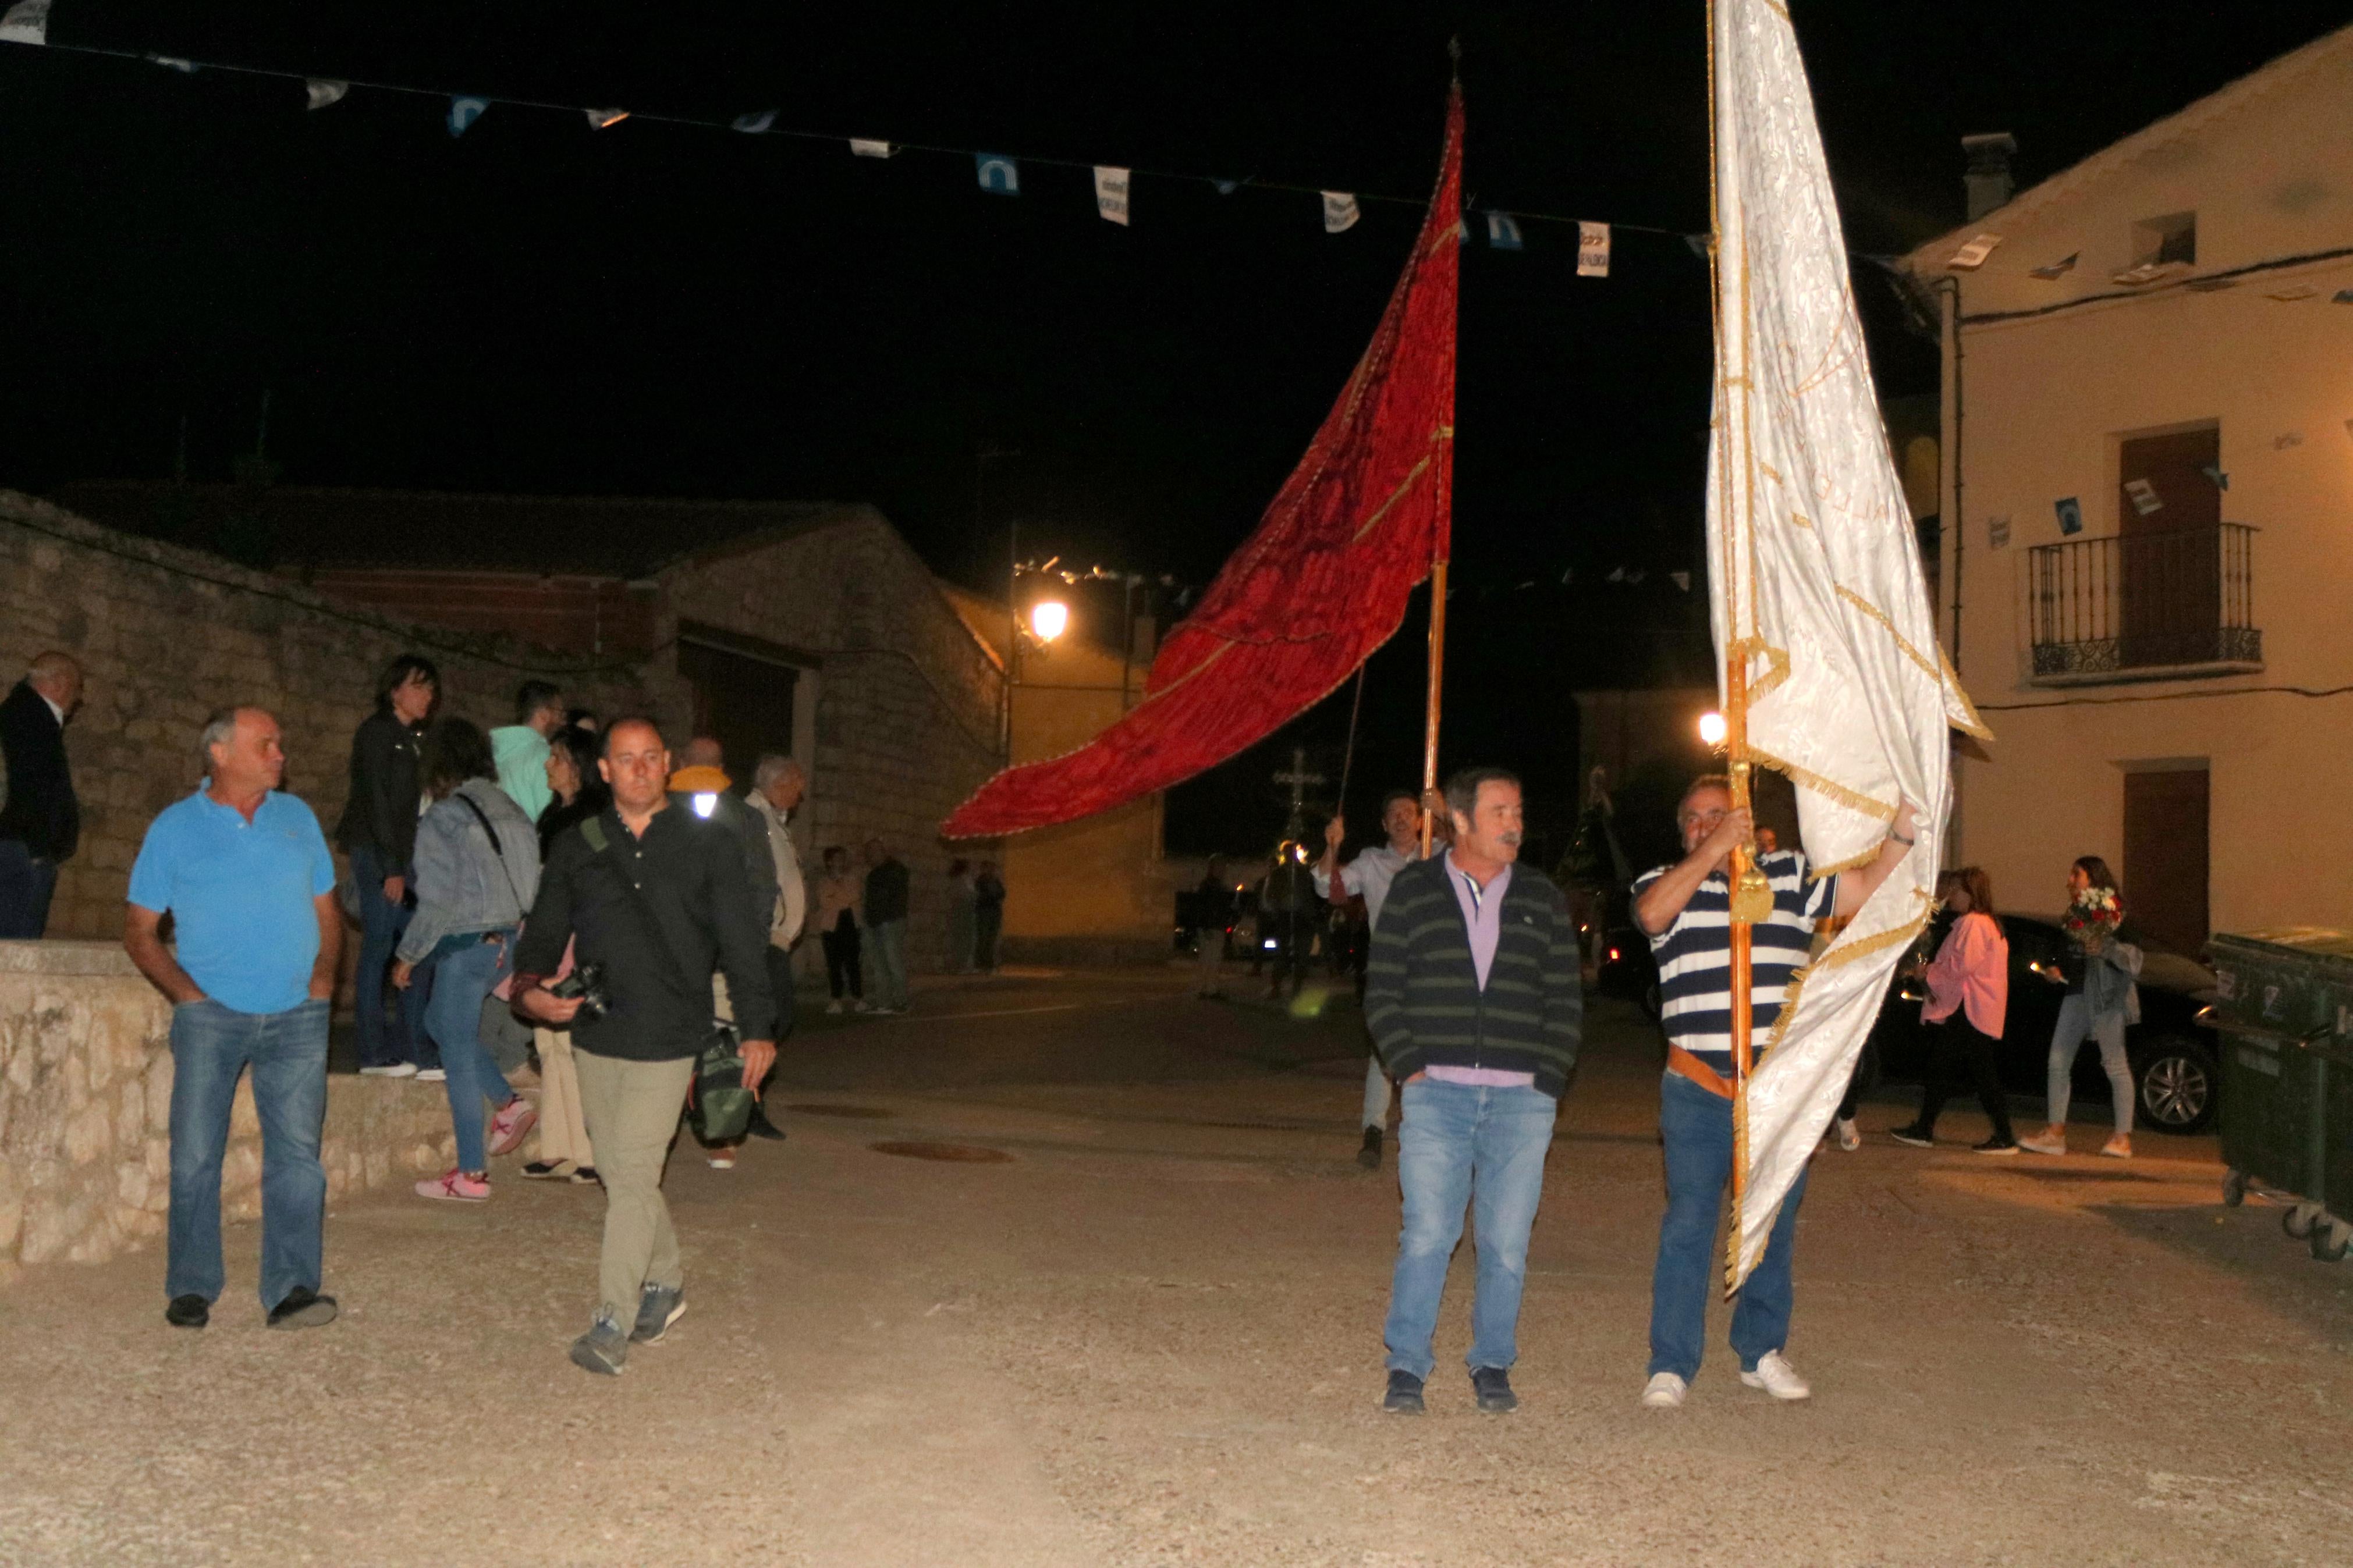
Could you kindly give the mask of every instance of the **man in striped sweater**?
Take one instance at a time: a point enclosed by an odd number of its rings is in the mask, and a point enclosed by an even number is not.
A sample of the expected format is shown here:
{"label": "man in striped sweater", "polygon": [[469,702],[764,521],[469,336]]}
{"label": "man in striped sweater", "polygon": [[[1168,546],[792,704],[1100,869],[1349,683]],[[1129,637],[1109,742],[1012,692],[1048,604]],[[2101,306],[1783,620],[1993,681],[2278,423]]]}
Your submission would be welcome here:
{"label": "man in striped sweater", "polygon": [[1582,1000],[1577,930],[1561,892],[1537,870],[1515,866],[1523,832],[1519,781],[1497,768],[1457,773],[1444,791],[1454,842],[1443,855],[1398,868],[1372,935],[1366,1015],[1385,1067],[1402,1086],[1398,1164],[1404,1215],[1385,1333],[1388,1375],[1385,1410],[1420,1414],[1444,1279],[1470,1205],[1475,1202],[1477,1267],[1468,1368],[1480,1410],[1499,1415],[1517,1407],[1509,1382],[1531,1230],[1557,1107],[1581,1039]]}
{"label": "man in striped sweater", "polygon": [[[1727,866],[1731,850],[1755,834],[1749,811],[1734,809],[1729,779],[1708,774],[1690,784],[1676,813],[1684,859],[1646,873],[1635,882],[1635,921],[1651,938],[1659,966],[1663,1028],[1670,1043],[1660,1120],[1668,1196],[1654,1269],[1650,1374],[1641,1403],[1653,1408],[1679,1407],[1700,1364],[1719,1214],[1733,1163],[1729,886]],[[1888,837],[1873,859],[1828,878],[1814,877],[1802,853],[1767,852],[1757,859],[1773,891],[1772,915],[1751,928],[1751,1038],[1759,1055],[1778,1018],[1792,975],[1806,963],[1816,925],[1826,917],[1851,918],[1907,854],[1915,838],[1913,807],[1900,802]],[[1765,1253],[1745,1283],[1729,1329],[1743,1383],[1781,1400],[1803,1400],[1811,1391],[1783,1355],[1790,1313],[1792,1236],[1807,1178],[1801,1172],[1782,1203]]]}

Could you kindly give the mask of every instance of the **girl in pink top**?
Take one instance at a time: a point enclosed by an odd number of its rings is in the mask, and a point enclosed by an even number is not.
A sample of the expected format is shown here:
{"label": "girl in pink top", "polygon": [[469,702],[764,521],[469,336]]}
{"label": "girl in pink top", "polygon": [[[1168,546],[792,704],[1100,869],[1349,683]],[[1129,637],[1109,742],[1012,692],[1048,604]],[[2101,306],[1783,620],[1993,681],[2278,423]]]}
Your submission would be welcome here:
{"label": "girl in pink top", "polygon": [[1923,1009],[1923,1021],[1933,1027],[1937,1048],[1916,1121],[1891,1133],[1899,1142],[1921,1148],[1933,1147],[1933,1129],[1963,1059],[1971,1065],[1978,1095],[1991,1124],[1991,1137],[1973,1147],[1979,1153],[2008,1155],[2018,1152],[1999,1071],[2000,1043],[2004,1026],[2008,986],[2008,946],[1993,908],[1989,879],[1980,868],[1966,867],[1950,873],[1946,900],[1956,920],[1925,973],[1931,995]]}

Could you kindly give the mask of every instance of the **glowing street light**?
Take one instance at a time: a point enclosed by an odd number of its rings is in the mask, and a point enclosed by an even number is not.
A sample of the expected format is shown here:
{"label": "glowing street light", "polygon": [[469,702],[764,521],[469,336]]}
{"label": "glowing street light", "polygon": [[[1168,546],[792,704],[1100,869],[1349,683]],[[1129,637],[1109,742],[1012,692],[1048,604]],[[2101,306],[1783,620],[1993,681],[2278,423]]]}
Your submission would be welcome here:
{"label": "glowing street light", "polygon": [[1724,745],[1727,733],[1726,721],[1720,712],[1712,710],[1702,714],[1697,722],[1698,734],[1703,742],[1712,748]]}
{"label": "glowing street light", "polygon": [[1051,643],[1067,629],[1069,619],[1069,607],[1061,602],[1049,599],[1033,604],[1030,618],[1030,629],[1040,643]]}

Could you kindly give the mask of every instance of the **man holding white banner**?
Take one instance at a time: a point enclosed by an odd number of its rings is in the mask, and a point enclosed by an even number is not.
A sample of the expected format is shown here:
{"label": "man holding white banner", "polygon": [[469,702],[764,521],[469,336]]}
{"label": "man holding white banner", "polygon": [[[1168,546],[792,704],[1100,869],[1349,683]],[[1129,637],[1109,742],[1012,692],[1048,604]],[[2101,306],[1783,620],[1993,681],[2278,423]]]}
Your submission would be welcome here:
{"label": "man holding white banner", "polygon": [[[1652,942],[1660,973],[1662,1024],[1670,1043],[1660,1113],[1668,1195],[1654,1271],[1649,1382],[1641,1403],[1657,1408],[1679,1407],[1702,1361],[1706,1306],[1721,1200],[1735,1161],[1730,857],[1755,834],[1749,811],[1735,806],[1730,779],[1709,774],[1689,785],[1676,815],[1684,859],[1645,874],[1635,883],[1637,922]],[[1793,851],[1759,855],[1755,863],[1772,889],[1771,914],[1752,924],[1752,1030],[1761,1038],[1778,1023],[1791,979],[1806,961],[1816,926],[1824,917],[1852,918],[1900,864],[1916,839],[1914,814],[1907,802],[1873,858],[1830,878],[1812,878],[1805,856]],[[1800,1170],[1781,1202],[1762,1257],[1742,1288],[1729,1333],[1745,1384],[1780,1400],[1804,1400],[1811,1392],[1783,1355],[1791,1308],[1791,1252],[1805,1175]]]}

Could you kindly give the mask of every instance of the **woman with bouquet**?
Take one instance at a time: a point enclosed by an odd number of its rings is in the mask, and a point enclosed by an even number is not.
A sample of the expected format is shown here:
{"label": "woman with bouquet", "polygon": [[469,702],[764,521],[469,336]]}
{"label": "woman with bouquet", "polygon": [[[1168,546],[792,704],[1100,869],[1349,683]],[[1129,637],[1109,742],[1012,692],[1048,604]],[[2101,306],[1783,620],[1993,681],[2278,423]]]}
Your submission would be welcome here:
{"label": "woman with bouquet", "polygon": [[2130,1158],[2135,1086],[2126,1047],[2126,1030],[2141,1016],[2136,981],[2145,957],[2126,918],[2117,879],[2101,858],[2085,856],[2074,861],[2068,877],[2070,903],[2062,923],[2073,945],[2059,973],[2044,971],[2046,979],[2067,987],[2055,1026],[2048,1066],[2049,1124],[2041,1135],[2021,1140],[2021,1147],[2041,1154],[2066,1153],[2065,1131],[2073,1062],[2086,1036],[2095,1038],[2112,1087],[2116,1131],[2100,1152],[2109,1157]]}

